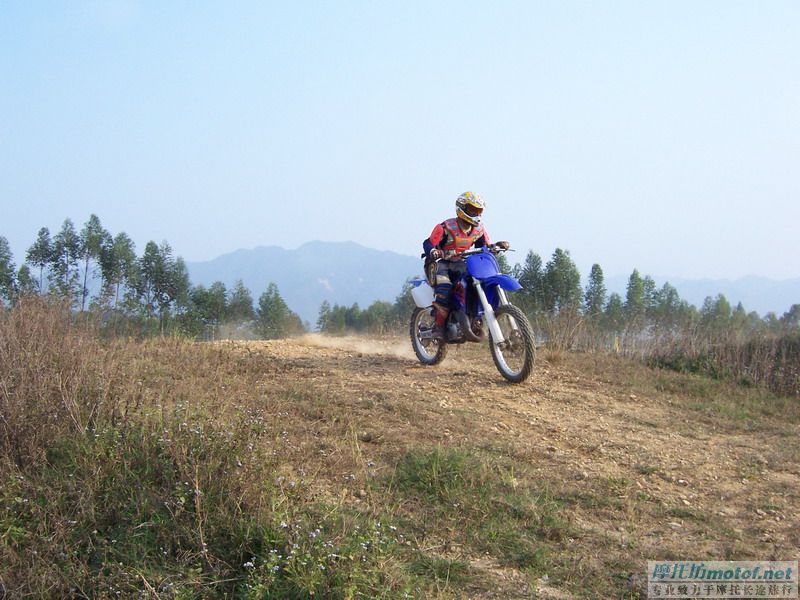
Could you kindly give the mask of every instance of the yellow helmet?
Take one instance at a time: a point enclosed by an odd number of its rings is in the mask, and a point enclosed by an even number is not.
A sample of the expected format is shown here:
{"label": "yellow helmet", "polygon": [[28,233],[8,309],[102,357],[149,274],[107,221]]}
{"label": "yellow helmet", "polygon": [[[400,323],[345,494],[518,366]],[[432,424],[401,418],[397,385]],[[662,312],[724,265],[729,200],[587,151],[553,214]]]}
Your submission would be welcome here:
{"label": "yellow helmet", "polygon": [[481,196],[470,191],[466,191],[456,199],[456,209],[457,217],[474,226],[478,226],[480,223],[485,204]]}

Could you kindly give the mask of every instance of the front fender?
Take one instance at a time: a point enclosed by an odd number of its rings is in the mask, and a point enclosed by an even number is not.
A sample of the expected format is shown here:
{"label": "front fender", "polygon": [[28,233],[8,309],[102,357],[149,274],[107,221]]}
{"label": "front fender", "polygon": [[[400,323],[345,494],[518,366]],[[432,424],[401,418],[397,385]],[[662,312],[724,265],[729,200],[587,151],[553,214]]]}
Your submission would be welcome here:
{"label": "front fender", "polygon": [[497,274],[482,280],[482,284],[487,287],[496,285],[507,291],[517,291],[523,288],[521,284],[514,278],[508,275],[502,274]]}

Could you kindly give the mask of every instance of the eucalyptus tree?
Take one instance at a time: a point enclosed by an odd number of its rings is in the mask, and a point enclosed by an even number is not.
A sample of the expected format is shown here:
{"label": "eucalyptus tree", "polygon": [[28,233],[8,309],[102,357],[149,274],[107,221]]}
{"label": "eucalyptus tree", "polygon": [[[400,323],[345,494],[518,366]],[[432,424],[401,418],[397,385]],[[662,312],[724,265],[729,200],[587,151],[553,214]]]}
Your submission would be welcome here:
{"label": "eucalyptus tree", "polygon": [[171,248],[164,241],[164,246],[170,250],[170,254],[167,263],[168,267],[167,278],[167,284],[165,289],[167,301],[161,304],[162,313],[167,315],[172,308],[179,311],[186,307],[188,303],[188,296],[191,285],[187,266],[183,258],[179,256],[171,258]]}
{"label": "eucalyptus tree", "polygon": [[649,275],[645,275],[642,280],[643,292],[643,301],[645,316],[648,321],[653,319],[654,311],[658,297],[658,291],[657,286],[653,278]]}
{"label": "eucalyptus tree", "polygon": [[324,332],[328,331],[332,312],[331,304],[327,300],[323,300],[320,306],[316,323],[317,331]]}
{"label": "eucalyptus tree", "polygon": [[181,305],[187,301],[190,284],[187,270],[184,262],[180,257],[174,258],[172,254],[172,248],[166,241],[160,246],[151,241],[146,244],[143,255],[137,260],[137,266],[133,288],[140,307],[146,316],[153,317],[158,316],[160,329],[163,333],[167,317],[172,307]]}
{"label": "eucalyptus tree", "polygon": [[114,296],[113,307],[117,308],[122,287],[130,285],[136,280],[137,257],[135,251],[135,244],[126,233],[122,232],[115,236],[112,240],[105,238],[100,260],[104,291],[107,296]]}
{"label": "eucalyptus tree", "polygon": [[84,225],[80,233],[79,240],[79,254],[83,264],[81,299],[81,312],[85,311],[86,303],[89,292],[89,282],[90,266],[93,261],[97,265],[101,265],[101,260],[104,248],[109,245],[111,238],[110,233],[103,228],[98,217],[94,214],[91,214],[88,221]]}
{"label": "eucalyptus tree", "polygon": [[13,258],[8,241],[5,237],[0,236],[0,305],[4,301],[11,302],[15,295],[16,280],[15,273],[16,268],[13,261]]}
{"label": "eucalyptus tree", "polygon": [[235,323],[242,323],[254,320],[256,316],[254,306],[253,298],[250,290],[246,287],[241,279],[235,282],[234,287],[229,296],[227,303],[226,320]]}
{"label": "eucalyptus tree", "polygon": [[16,298],[31,296],[37,293],[38,286],[27,264],[23,264],[19,269],[16,276]]}
{"label": "eucalyptus tree", "polygon": [[[395,325],[399,325],[406,326],[416,305],[411,292],[413,288],[412,279],[407,279],[400,292],[396,297],[393,306],[392,315],[391,319]],[[328,313],[331,307],[328,304]],[[322,308],[320,312],[322,315]],[[320,329],[318,321],[318,328]]]}
{"label": "eucalyptus tree", "polygon": [[55,286],[58,293],[74,302],[76,297],[79,279],[80,238],[71,219],[67,218],[63,223],[62,228],[54,238],[53,243],[53,252],[51,258],[52,271],[55,277]]}
{"label": "eucalyptus tree", "polygon": [[393,323],[393,305],[385,301],[374,301],[367,309],[362,312],[361,320],[363,329],[371,333],[381,335],[387,332],[391,327]]}
{"label": "eucalyptus tree", "polygon": [[591,268],[589,279],[584,298],[584,312],[586,316],[594,322],[597,322],[603,311],[606,301],[606,297],[607,293],[605,284],[603,271],[599,264],[594,264]]}
{"label": "eucalyptus tree", "polygon": [[647,304],[645,298],[645,288],[644,281],[636,268],[634,269],[629,278],[626,290],[626,294],[624,307],[625,315],[628,327],[634,330],[639,330],[643,328],[645,324],[646,308]]}
{"label": "eucalyptus tree", "polygon": [[276,283],[270,283],[265,291],[259,298],[258,304],[256,326],[258,333],[267,339],[274,339],[281,338],[291,335],[301,333],[304,329],[301,320],[298,315],[291,311],[281,296]]}
{"label": "eucalyptus tree", "polygon": [[213,327],[217,327],[226,319],[227,311],[227,289],[223,282],[219,281],[215,281],[208,289],[207,298],[207,306],[210,323]]}
{"label": "eucalyptus tree", "polygon": [[505,254],[501,253],[497,253],[495,257],[497,261],[499,269],[501,273],[511,275],[513,270]]}
{"label": "eucalyptus tree", "polygon": [[706,297],[700,312],[700,326],[708,333],[718,335],[724,333],[728,330],[733,314],[732,308],[726,297],[720,293],[714,298],[710,297]]}
{"label": "eucalyptus tree", "polygon": [[782,322],[788,330],[793,331],[800,329],[800,304],[793,304],[788,311],[784,313],[781,319]]}
{"label": "eucalyptus tree", "polygon": [[621,296],[617,293],[613,291],[610,295],[604,310],[602,320],[603,326],[607,331],[620,334],[624,331],[626,319],[624,305]]}
{"label": "eucalyptus tree", "polygon": [[519,293],[520,299],[524,309],[529,314],[534,315],[544,309],[544,275],[542,267],[542,260],[540,256],[532,251],[529,251],[523,265],[518,271],[517,275],[520,283],[523,289]]}
{"label": "eucalyptus tree", "polygon": [[45,292],[44,279],[45,270],[53,261],[54,247],[48,227],[44,227],[39,230],[36,241],[28,250],[26,256],[26,262],[31,265],[39,268],[39,277],[38,286],[40,294]]}
{"label": "eucalyptus tree", "polygon": [[544,306],[547,311],[554,314],[569,310],[577,311],[581,302],[580,274],[568,251],[557,248],[545,268],[544,275]]}
{"label": "eucalyptus tree", "polygon": [[188,306],[181,319],[190,332],[196,335],[202,333],[207,337],[215,337],[219,326],[225,317],[226,311],[226,289],[222,282],[217,281],[208,288],[201,284],[191,287],[188,296]]}
{"label": "eucalyptus tree", "polygon": [[658,333],[670,331],[674,331],[680,322],[681,312],[681,300],[678,292],[676,288],[667,282],[655,293],[653,304],[651,310],[651,319],[656,332]]}

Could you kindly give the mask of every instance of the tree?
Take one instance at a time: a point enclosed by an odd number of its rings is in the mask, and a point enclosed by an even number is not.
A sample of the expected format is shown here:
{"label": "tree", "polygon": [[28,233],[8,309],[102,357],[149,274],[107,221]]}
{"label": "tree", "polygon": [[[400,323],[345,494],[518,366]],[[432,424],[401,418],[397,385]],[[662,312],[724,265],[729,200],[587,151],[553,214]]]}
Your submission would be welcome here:
{"label": "tree", "polygon": [[635,330],[643,329],[645,322],[646,305],[645,298],[645,288],[644,281],[641,277],[637,269],[634,269],[629,278],[626,291],[626,295],[624,307],[625,315],[628,326]]}
{"label": "tree", "polygon": [[136,277],[133,285],[135,293],[141,307],[146,315],[152,317],[158,314],[160,330],[163,334],[166,319],[172,306],[188,303],[189,282],[188,273],[184,261],[179,257],[174,259],[171,247],[165,240],[160,247],[151,241],[146,245],[144,253],[137,263]]}
{"label": "tree", "polygon": [[12,255],[8,241],[5,237],[0,236],[0,303],[4,300],[11,302],[15,296],[15,291],[16,283],[15,272],[16,268],[14,264]]}
{"label": "tree", "polygon": [[612,293],[605,308],[603,316],[603,325],[606,330],[616,333],[621,333],[625,326],[625,312],[623,302],[621,296],[617,293]]}
{"label": "tree", "polygon": [[83,276],[81,300],[81,312],[85,311],[85,306],[88,293],[88,285],[89,267],[92,259],[99,264],[104,246],[107,246],[111,237],[109,233],[103,228],[98,217],[94,214],[92,214],[80,233],[79,242],[79,254],[83,262]]}
{"label": "tree", "polygon": [[596,322],[602,314],[606,301],[606,288],[604,282],[604,275],[602,269],[599,264],[594,264],[591,268],[589,279],[584,298],[584,310],[587,317]]}
{"label": "tree", "polygon": [[730,304],[727,299],[723,294],[718,294],[716,298],[706,297],[700,312],[700,324],[706,332],[718,334],[725,332],[729,327],[732,316],[732,310]]}
{"label": "tree", "polygon": [[544,277],[544,306],[547,311],[554,314],[567,310],[577,310],[580,305],[581,299],[580,274],[568,251],[557,248],[545,268]]}
{"label": "tree", "polygon": [[678,324],[680,320],[681,304],[681,300],[677,291],[674,287],[667,282],[655,293],[655,297],[651,311],[654,325],[657,331],[668,331],[674,329]]}
{"label": "tree", "polygon": [[214,282],[208,290],[202,285],[198,285],[191,288],[188,294],[188,305],[186,311],[181,317],[181,321],[190,333],[197,335],[204,332],[209,338],[216,336],[217,329],[226,315],[226,290],[223,282]]}
{"label": "tree", "polygon": [[39,230],[36,241],[27,251],[26,261],[33,266],[39,268],[39,278],[38,287],[40,293],[44,293],[45,289],[44,284],[44,271],[53,261],[53,253],[54,251],[49,229],[44,227]]}
{"label": "tree", "polygon": [[158,246],[155,242],[151,241],[146,244],[143,255],[137,260],[134,288],[141,307],[147,316],[155,316],[158,303],[157,297],[159,286],[159,281],[164,279],[166,268]]}
{"label": "tree", "polygon": [[393,305],[384,301],[375,301],[363,312],[361,320],[363,328],[371,333],[381,335],[385,333],[391,326],[393,311]]}
{"label": "tree", "polygon": [[524,265],[519,269],[518,278],[523,288],[519,293],[519,295],[523,309],[533,316],[544,308],[544,275],[542,269],[542,261],[539,255],[529,251],[526,257]]}
{"label": "tree", "polygon": [[345,329],[354,330],[359,331],[362,327],[362,312],[357,302],[345,310]]}
{"label": "tree", "polygon": [[775,334],[780,334],[782,329],[782,324],[780,320],[774,312],[770,310],[764,317],[762,321],[768,332]]}
{"label": "tree", "polygon": [[241,323],[254,320],[256,316],[254,308],[252,295],[249,289],[244,286],[243,282],[240,278],[236,282],[228,300],[226,320],[235,323]]}
{"label": "tree", "polygon": [[331,314],[331,306],[327,300],[323,300],[319,310],[316,326],[317,330],[323,332],[327,330]]}
{"label": "tree", "polygon": [[303,326],[299,316],[291,311],[281,296],[276,283],[270,283],[266,291],[259,297],[256,326],[259,333],[266,339],[276,339],[303,332]]}
{"label": "tree", "polygon": [[395,323],[402,326],[407,325],[416,306],[416,304],[411,293],[413,286],[409,278],[404,284],[393,305],[393,318]]}
{"label": "tree", "polygon": [[748,316],[742,302],[738,302],[732,313],[730,325],[731,329],[740,335],[748,334],[750,329]]}
{"label": "tree", "polygon": [[[170,257],[167,262],[167,279],[165,291],[166,299],[166,304],[162,304],[162,314],[168,314],[173,304],[177,310],[188,305],[188,295],[191,286],[187,267],[182,257],[175,257],[174,259]],[[171,249],[165,241],[164,246],[171,251]]]}
{"label": "tree", "polygon": [[658,290],[655,282],[651,276],[645,275],[642,280],[643,300],[644,313],[647,318],[652,318],[657,299]]}
{"label": "tree", "polygon": [[227,291],[223,282],[216,281],[208,288],[208,312],[212,326],[216,327],[220,325],[226,317],[227,307]]}
{"label": "tree", "polygon": [[125,232],[121,232],[111,240],[106,238],[101,257],[101,270],[104,288],[109,296],[113,291],[114,299],[113,307],[116,308],[119,300],[121,288],[136,279],[135,271],[137,266],[137,261],[134,243]]}
{"label": "tree", "polygon": [[[353,307],[348,308],[343,306],[335,305],[332,307],[325,307],[325,301],[321,309],[320,319],[318,319],[318,325],[321,321],[322,327],[320,331],[327,333],[336,334],[344,333],[348,326],[348,322],[352,322],[353,318]],[[324,319],[322,312],[325,308],[329,308],[324,312]],[[353,306],[357,309],[357,305]]]}
{"label": "tree", "polygon": [[67,218],[64,222],[61,229],[53,241],[53,252],[51,258],[52,269],[56,280],[56,290],[61,296],[74,300],[77,295],[77,289],[79,277],[78,264],[80,256],[80,239],[71,220]]}
{"label": "tree", "polygon": [[17,298],[27,296],[31,296],[37,293],[37,282],[35,281],[27,264],[23,264],[19,269],[16,277],[17,283],[16,288],[16,294]]}
{"label": "tree", "polygon": [[782,322],[788,330],[797,330],[800,326],[800,304],[793,304],[790,308],[781,318]]}
{"label": "tree", "polygon": [[495,257],[497,261],[499,269],[501,273],[509,275],[512,273],[512,269],[505,254],[503,253],[496,253]]}

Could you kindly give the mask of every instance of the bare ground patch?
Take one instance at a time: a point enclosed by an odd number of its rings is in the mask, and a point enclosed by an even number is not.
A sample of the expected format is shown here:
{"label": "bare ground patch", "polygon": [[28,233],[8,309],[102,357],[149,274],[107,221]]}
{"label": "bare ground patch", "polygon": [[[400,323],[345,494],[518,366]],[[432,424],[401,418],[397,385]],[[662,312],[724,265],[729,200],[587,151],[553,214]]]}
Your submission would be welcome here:
{"label": "bare ground patch", "polygon": [[[495,584],[505,597],[527,597],[535,587],[551,597],[636,594],[627,584],[631,576],[643,573],[647,559],[790,559],[800,545],[795,496],[799,481],[796,407],[788,406],[785,415],[770,416],[752,410],[753,399],[725,397],[739,393],[734,388],[655,371],[616,359],[566,354],[552,365],[540,359],[530,380],[522,385],[507,385],[495,371],[486,347],[455,348],[441,366],[430,368],[417,364],[405,340],[370,340],[313,336],[294,340],[228,344],[234,354],[262,357],[266,363],[261,385],[297,391],[297,404],[284,406],[287,437],[295,446],[297,464],[286,468],[313,474],[314,486],[325,496],[365,509],[390,502],[379,482],[390,479],[400,457],[410,449],[430,447],[467,448],[512,461],[518,485],[545,491],[557,504],[564,531],[547,541],[549,573],[532,575],[525,570],[493,566],[492,557],[477,557],[445,539],[438,551],[443,557],[462,558],[494,583],[471,590],[475,597],[489,597]],[[389,507],[394,514],[413,520],[416,507],[409,501]],[[423,536],[408,542],[424,548],[430,540]],[[416,534],[437,537],[421,528]]]}

